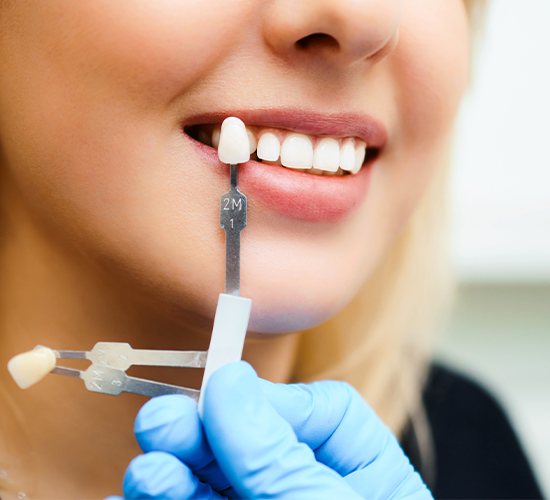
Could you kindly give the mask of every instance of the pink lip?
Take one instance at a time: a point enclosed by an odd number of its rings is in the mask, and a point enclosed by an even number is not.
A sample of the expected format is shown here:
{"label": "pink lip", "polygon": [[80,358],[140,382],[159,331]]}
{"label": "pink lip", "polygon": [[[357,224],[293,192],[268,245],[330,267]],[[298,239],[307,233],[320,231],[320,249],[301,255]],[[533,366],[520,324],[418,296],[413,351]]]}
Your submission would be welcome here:
{"label": "pink lip", "polygon": [[266,109],[246,110],[231,110],[207,113],[193,116],[185,120],[183,127],[200,124],[221,124],[226,117],[233,116],[239,117],[246,124],[252,126],[261,126],[287,129],[310,135],[328,135],[338,137],[356,137],[365,141],[369,146],[381,149],[387,141],[387,131],[381,123],[368,115],[357,113],[340,113],[324,114],[296,109]]}
{"label": "pink lip", "polygon": [[[239,166],[239,188],[248,196],[281,214],[296,219],[311,222],[336,222],[341,220],[362,202],[367,194],[371,172],[375,162],[368,162],[356,175],[336,176],[319,176],[255,161],[250,161]],[[274,110],[238,111],[232,110],[228,112],[211,113],[195,116],[185,121],[184,126],[199,124],[221,123],[227,116],[237,116],[249,125],[277,127],[313,135],[329,135],[339,137],[359,137],[370,146],[382,149],[387,140],[387,133],[384,127],[366,115],[351,114],[323,115],[295,110]],[[190,141],[217,173],[229,179],[229,168],[220,163],[215,149],[196,140],[184,133],[184,137]]]}

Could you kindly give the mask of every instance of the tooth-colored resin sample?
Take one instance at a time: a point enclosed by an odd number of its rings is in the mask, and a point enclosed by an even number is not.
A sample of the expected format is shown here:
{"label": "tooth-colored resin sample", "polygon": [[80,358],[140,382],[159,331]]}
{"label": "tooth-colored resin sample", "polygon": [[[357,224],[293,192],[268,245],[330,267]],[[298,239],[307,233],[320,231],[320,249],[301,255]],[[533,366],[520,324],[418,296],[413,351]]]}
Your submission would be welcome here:
{"label": "tooth-colored resin sample", "polygon": [[288,134],[283,143],[281,149],[281,164],[286,167],[293,168],[312,168],[313,160],[313,148],[311,139],[306,135],[295,133]]}
{"label": "tooth-colored resin sample", "polygon": [[221,162],[227,164],[237,164],[244,163],[250,160],[250,146],[248,134],[245,125],[239,118],[233,117],[228,117],[222,123],[218,148],[218,156]]}
{"label": "tooth-colored resin sample", "polygon": [[14,356],[8,363],[8,370],[16,383],[20,388],[25,389],[35,384],[47,375],[56,365],[56,356],[54,351],[45,347],[38,347],[32,350]]}

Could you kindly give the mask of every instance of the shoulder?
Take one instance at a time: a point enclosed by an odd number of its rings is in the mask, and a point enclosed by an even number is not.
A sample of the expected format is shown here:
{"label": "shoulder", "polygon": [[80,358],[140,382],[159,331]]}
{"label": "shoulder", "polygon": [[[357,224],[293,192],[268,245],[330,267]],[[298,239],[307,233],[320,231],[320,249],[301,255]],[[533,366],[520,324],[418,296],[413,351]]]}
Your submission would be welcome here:
{"label": "shoulder", "polygon": [[455,430],[461,428],[466,429],[470,432],[480,432],[486,439],[494,434],[504,432],[508,435],[512,430],[503,407],[489,390],[473,378],[441,364],[435,363],[431,365],[429,374],[424,388],[423,397],[424,404],[429,414],[430,423],[440,431],[444,431],[449,427]]}
{"label": "shoulder", "polygon": [[[470,377],[443,365],[435,363],[431,366],[423,394],[423,401],[430,428],[434,451],[435,472],[432,487],[435,496],[439,498],[541,498],[541,493],[520,442],[503,407],[485,387]],[[410,428],[404,435],[404,449],[412,448],[413,432]],[[414,449],[410,456],[414,464]]]}

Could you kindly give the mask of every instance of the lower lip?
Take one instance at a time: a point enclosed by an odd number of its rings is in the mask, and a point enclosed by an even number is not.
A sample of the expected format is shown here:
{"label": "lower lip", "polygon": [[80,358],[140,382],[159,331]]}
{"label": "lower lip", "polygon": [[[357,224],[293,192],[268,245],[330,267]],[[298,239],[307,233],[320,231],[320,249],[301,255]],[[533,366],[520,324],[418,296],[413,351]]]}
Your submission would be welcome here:
{"label": "lower lip", "polygon": [[[240,190],[245,194],[282,215],[307,222],[336,222],[342,220],[361,204],[367,194],[370,177],[374,162],[366,163],[357,174],[338,176],[325,176],[311,174],[274,165],[251,161],[239,165],[238,181]],[[229,168],[221,164],[218,158],[217,150],[194,139],[184,133],[185,137],[197,148],[199,152],[218,174],[229,179]]]}

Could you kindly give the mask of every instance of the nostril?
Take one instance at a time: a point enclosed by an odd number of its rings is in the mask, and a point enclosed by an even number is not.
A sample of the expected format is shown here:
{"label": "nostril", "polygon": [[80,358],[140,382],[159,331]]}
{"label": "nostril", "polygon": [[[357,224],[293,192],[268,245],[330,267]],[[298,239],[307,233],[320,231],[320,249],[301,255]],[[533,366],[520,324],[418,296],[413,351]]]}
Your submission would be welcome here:
{"label": "nostril", "polygon": [[338,41],[330,35],[323,33],[314,33],[300,39],[295,43],[298,48],[303,49],[307,49],[313,46],[340,49]]}

